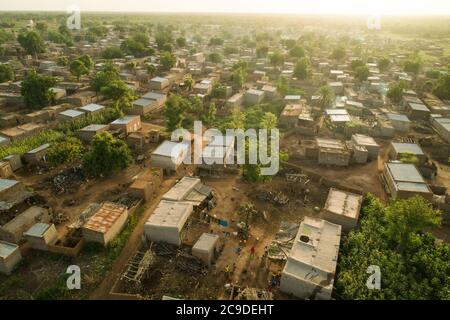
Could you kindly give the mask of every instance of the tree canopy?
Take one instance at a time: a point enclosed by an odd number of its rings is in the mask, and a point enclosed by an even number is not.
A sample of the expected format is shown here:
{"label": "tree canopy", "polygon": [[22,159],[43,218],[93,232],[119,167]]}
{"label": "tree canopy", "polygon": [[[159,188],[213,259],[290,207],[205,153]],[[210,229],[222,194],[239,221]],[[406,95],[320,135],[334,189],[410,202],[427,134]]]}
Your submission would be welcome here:
{"label": "tree canopy", "polygon": [[19,34],[18,38],[17,39],[19,43],[24,49],[28,54],[36,55],[36,54],[45,52],[46,47],[44,41],[41,36],[37,33],[33,31],[29,31],[24,33]]}
{"label": "tree canopy", "polygon": [[0,83],[7,82],[5,81],[10,81],[14,79],[14,71],[12,67],[8,64],[0,64]]}
{"label": "tree canopy", "polygon": [[57,81],[54,77],[43,75],[38,74],[35,70],[31,70],[25,77],[21,84],[21,93],[24,99],[25,105],[29,108],[33,109],[37,109],[45,107],[49,105],[54,102],[55,98],[55,94],[50,88],[54,87]]}

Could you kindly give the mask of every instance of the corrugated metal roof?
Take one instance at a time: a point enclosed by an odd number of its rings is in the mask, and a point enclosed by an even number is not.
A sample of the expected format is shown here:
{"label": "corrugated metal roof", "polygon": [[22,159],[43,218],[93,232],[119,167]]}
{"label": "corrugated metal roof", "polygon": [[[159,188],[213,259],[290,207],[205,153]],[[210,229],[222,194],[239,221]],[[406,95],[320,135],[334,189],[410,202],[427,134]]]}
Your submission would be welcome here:
{"label": "corrugated metal roof", "polygon": [[30,236],[37,237],[42,237],[46,231],[47,231],[50,226],[49,224],[43,223],[37,223],[31,227],[25,234]]}
{"label": "corrugated metal roof", "polygon": [[0,179],[0,192],[6,190],[20,182],[14,180],[4,179]]}
{"label": "corrugated metal roof", "polygon": [[418,144],[412,143],[400,143],[392,142],[392,145],[394,149],[397,153],[410,153],[416,155],[424,155],[424,153],[420,146]]}
{"label": "corrugated metal roof", "polygon": [[392,176],[396,182],[402,182],[421,183],[425,183],[424,179],[423,178],[420,174],[416,167],[412,164],[402,163],[386,163],[392,175]]}
{"label": "corrugated metal roof", "polygon": [[15,251],[20,247],[18,245],[2,241],[0,241],[0,258],[2,258],[4,259],[8,257]]}

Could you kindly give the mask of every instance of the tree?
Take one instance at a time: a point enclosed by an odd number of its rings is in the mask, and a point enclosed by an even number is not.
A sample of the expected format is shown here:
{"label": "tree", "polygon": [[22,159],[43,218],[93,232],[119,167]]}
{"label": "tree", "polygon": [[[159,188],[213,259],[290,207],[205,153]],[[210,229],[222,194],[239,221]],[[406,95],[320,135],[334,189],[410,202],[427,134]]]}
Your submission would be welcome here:
{"label": "tree", "polygon": [[176,63],[176,58],[169,52],[164,52],[161,56],[160,60],[160,64],[161,64],[163,70],[167,71],[174,67]]}
{"label": "tree", "polygon": [[173,51],[173,45],[170,43],[165,43],[162,48],[163,53],[164,52],[168,52],[172,53]]}
{"label": "tree", "polygon": [[328,86],[322,86],[317,92],[318,97],[319,95],[318,106],[323,110],[329,107],[332,103],[334,99],[334,94],[330,87]]}
{"label": "tree", "polygon": [[308,79],[311,73],[310,65],[309,60],[305,57],[303,58],[301,58],[297,63],[294,70],[294,76],[302,80]]}
{"label": "tree", "polygon": [[110,83],[115,81],[120,80],[117,69],[111,63],[107,63],[103,68],[101,71],[97,72],[97,74],[92,78],[91,82],[91,86],[95,91],[95,92],[99,93],[103,87],[105,87]]}
{"label": "tree", "polygon": [[297,45],[290,49],[289,54],[292,57],[296,58],[300,58],[305,57],[305,50],[301,47]]}
{"label": "tree", "polygon": [[433,92],[438,98],[446,100],[450,100],[450,74],[446,74],[446,75],[441,76],[436,82],[433,88]]}
{"label": "tree", "polygon": [[269,50],[270,49],[266,46],[261,46],[256,49],[256,54],[257,58],[263,58],[267,57]]}
{"label": "tree", "polygon": [[407,72],[412,73],[415,75],[417,75],[420,71],[422,67],[423,63],[419,56],[416,56],[411,59],[406,61],[404,64],[404,71]]}
{"label": "tree", "polygon": [[239,49],[237,47],[231,46],[226,46],[224,49],[224,54],[227,55],[235,54],[239,53]]}
{"label": "tree", "polygon": [[103,50],[103,51],[101,54],[102,58],[105,59],[120,59],[124,57],[123,53],[119,47],[115,46],[111,47],[109,47]]}
{"label": "tree", "polygon": [[180,37],[176,39],[176,43],[179,48],[181,48],[185,47],[187,43],[186,44],[186,39],[184,37]]}
{"label": "tree", "polygon": [[132,160],[130,151],[124,140],[116,139],[108,132],[104,132],[94,136],[91,149],[85,156],[83,160],[83,170],[87,176],[96,177],[103,175],[109,175],[118,170],[127,168],[130,164]]}
{"label": "tree", "polygon": [[223,39],[215,36],[216,37],[211,38],[209,44],[211,46],[218,46],[223,45],[224,41]]}
{"label": "tree", "polygon": [[284,61],[284,55],[280,52],[275,52],[268,58],[270,59],[270,63],[275,66],[279,66],[283,65]]}
{"label": "tree", "polygon": [[48,29],[48,25],[44,22],[37,22],[35,27],[41,34],[45,33]]}
{"label": "tree", "polygon": [[146,67],[147,73],[152,77],[156,74],[157,68],[155,65],[150,63],[151,64],[147,64]]}
{"label": "tree", "polygon": [[[438,224],[438,213],[425,199],[418,197],[405,200],[396,200],[387,206],[371,195],[367,195],[364,200],[360,216],[360,227],[350,232],[341,242],[340,251],[335,282],[336,288],[336,296],[341,299],[352,300],[372,299],[381,300],[437,300],[450,298],[450,266],[448,262],[450,258],[450,247],[447,243],[439,244],[431,234],[425,233],[424,229]],[[370,265],[375,265],[379,267],[382,273],[381,278],[381,290],[369,290],[366,284],[368,276],[367,270]],[[399,246],[403,242],[406,246]]]}
{"label": "tree", "polygon": [[123,41],[120,47],[122,51],[128,55],[132,55],[136,57],[142,57],[154,54],[154,49],[152,48],[148,48],[141,42],[139,42],[133,39],[128,38]]}
{"label": "tree", "polygon": [[393,103],[400,103],[402,100],[404,92],[406,88],[406,86],[404,82],[400,81],[401,82],[394,82],[390,84],[388,89],[387,96]]}
{"label": "tree", "polygon": [[259,127],[263,129],[271,130],[276,128],[278,123],[278,119],[277,118],[274,114],[270,112],[266,112],[262,118]]}
{"label": "tree", "polygon": [[123,81],[119,79],[120,80],[114,80],[108,83],[101,88],[101,92],[107,99],[111,99],[114,101],[113,106],[120,110],[128,109],[132,107],[132,101],[136,98],[134,93],[132,89]]}
{"label": "tree", "polygon": [[67,163],[71,163],[78,159],[82,156],[84,149],[82,143],[78,138],[74,137],[65,137],[65,138],[52,144],[48,151],[46,155],[47,160],[53,165],[58,165]]}
{"label": "tree", "polygon": [[378,61],[378,68],[379,68],[381,72],[386,72],[389,67],[391,63],[391,61],[387,58],[383,58]]}
{"label": "tree", "polygon": [[21,84],[21,93],[24,98],[25,105],[29,108],[34,109],[46,107],[55,101],[55,93],[51,89],[57,82],[55,78],[53,77],[42,75],[37,74],[35,70],[31,70],[25,77]]}
{"label": "tree", "polygon": [[87,75],[89,74],[89,70],[85,65],[80,59],[75,59],[77,60],[72,61],[69,67],[71,74],[78,78],[76,79],[79,81],[81,76],[83,75]]}
{"label": "tree", "polygon": [[0,64],[0,83],[2,83],[8,81],[14,80],[14,71],[12,67],[8,64]]}
{"label": "tree", "polygon": [[370,74],[370,71],[368,67],[366,66],[360,66],[356,68],[355,72],[355,76],[358,80],[362,82],[367,80]]}
{"label": "tree", "polygon": [[365,64],[362,60],[358,59],[356,59],[351,62],[351,69],[355,72],[357,68],[365,66]]}
{"label": "tree", "polygon": [[44,41],[41,36],[37,33],[33,31],[27,31],[29,32],[19,34],[18,38],[17,39],[19,43],[24,49],[27,53],[28,54],[35,55],[37,58],[37,54],[45,52],[45,45]]}
{"label": "tree", "polygon": [[66,57],[58,57],[56,61],[57,65],[60,66],[68,66],[69,62],[69,59]]}
{"label": "tree", "polygon": [[208,55],[208,60],[214,63],[219,63],[221,62],[223,58],[219,53],[213,52]]}
{"label": "tree", "polygon": [[210,94],[211,98],[225,99],[226,97],[226,87],[223,85],[219,84],[215,84],[212,89]]}
{"label": "tree", "polygon": [[192,75],[188,74],[184,77],[183,83],[186,90],[191,91],[193,88],[195,84],[195,80],[192,77]]}
{"label": "tree", "polygon": [[166,127],[168,132],[172,132],[176,129],[181,128],[182,123],[185,118],[185,112],[190,109],[190,105],[188,101],[182,97],[173,93],[167,100],[165,104],[164,111],[164,115],[166,118]]}
{"label": "tree", "polygon": [[331,55],[331,58],[335,60],[341,60],[346,57],[346,52],[344,48],[340,47],[335,49],[334,49]]}
{"label": "tree", "polygon": [[231,119],[229,123],[229,128],[232,129],[244,129],[245,127],[245,114],[242,112],[241,111],[239,107],[234,107],[232,111],[231,118]]}
{"label": "tree", "polygon": [[216,113],[217,109],[215,103],[210,103],[207,108],[206,112],[202,114],[201,119],[205,124],[210,125],[214,123],[216,118]]}

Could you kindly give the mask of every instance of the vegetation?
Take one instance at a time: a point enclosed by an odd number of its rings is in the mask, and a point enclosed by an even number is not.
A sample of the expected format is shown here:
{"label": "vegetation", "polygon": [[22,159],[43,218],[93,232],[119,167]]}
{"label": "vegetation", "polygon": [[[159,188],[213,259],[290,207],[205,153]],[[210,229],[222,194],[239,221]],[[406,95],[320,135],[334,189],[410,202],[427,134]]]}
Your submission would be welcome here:
{"label": "vegetation", "polygon": [[84,149],[82,143],[78,138],[74,137],[70,137],[64,136],[64,139],[59,140],[52,144],[48,151],[46,156],[49,162],[53,165],[58,165],[67,163],[71,163],[78,159],[80,159],[83,153]]}
{"label": "vegetation", "polygon": [[[361,228],[353,231],[342,240],[336,280],[336,292],[338,297],[342,299],[388,299],[392,300],[413,299],[450,299],[450,279],[448,275],[450,271],[450,248],[448,244],[438,244],[432,236],[424,231],[430,227],[437,226],[440,221],[440,212],[436,210],[423,198],[417,197],[406,200],[396,200],[384,207],[379,200],[369,194],[365,201],[360,219]],[[366,270],[371,265],[378,265],[381,270],[381,290],[369,290],[366,285],[367,275]]]}
{"label": "vegetation", "polygon": [[18,38],[17,39],[19,43],[23,48],[26,52],[28,54],[34,55],[36,56],[37,54],[45,52],[46,47],[44,41],[41,36],[37,33],[33,31],[29,31],[24,33],[19,34]]}
{"label": "vegetation", "polygon": [[91,150],[85,155],[83,162],[83,170],[87,176],[96,177],[105,175],[109,175],[118,170],[127,168],[131,162],[131,154],[129,149],[125,142],[122,140],[114,138],[109,132],[104,132],[93,137]]}
{"label": "vegetation", "polygon": [[323,86],[315,93],[319,96],[318,105],[322,110],[326,109],[326,108],[330,107],[334,100],[334,93],[330,87],[328,86]]}
{"label": "vegetation", "polygon": [[438,98],[446,100],[450,100],[450,74],[446,74],[446,75],[441,76],[436,82],[433,88],[433,92]]}
{"label": "vegetation", "polygon": [[124,57],[122,50],[118,47],[109,47],[105,49],[104,49],[101,55],[103,59],[119,59]]}
{"label": "vegetation", "polygon": [[177,60],[176,59],[171,53],[166,51],[167,52],[163,52],[160,59],[160,63],[163,70],[167,71],[171,69],[171,68],[175,66]]}
{"label": "vegetation", "polygon": [[10,65],[6,64],[0,64],[0,83],[7,82],[5,81],[10,81],[14,79],[14,71]]}
{"label": "vegetation", "polygon": [[22,82],[21,87],[21,93],[24,99],[25,104],[28,108],[35,109],[39,109],[45,107],[49,105],[55,101],[55,93],[50,89],[56,85],[56,79],[53,77],[38,74],[35,70],[31,70],[26,76]]}
{"label": "vegetation", "polygon": [[294,76],[298,78],[298,79],[305,80],[309,78],[311,74],[311,70],[309,61],[310,60],[305,57],[303,58],[301,58],[297,63],[294,70]]}
{"label": "vegetation", "polygon": [[388,89],[387,96],[393,103],[400,103],[402,100],[404,92],[406,89],[406,85],[404,82],[400,81],[401,82],[395,82],[390,84]]}
{"label": "vegetation", "polygon": [[166,127],[168,132],[171,132],[178,128],[180,128],[185,117],[185,112],[190,109],[190,105],[189,101],[178,95],[174,94],[170,95],[165,104],[164,111],[164,115],[166,118]]}
{"label": "vegetation", "polygon": [[368,67],[364,65],[365,66],[360,66],[355,69],[355,75],[356,79],[357,79],[361,82],[366,81],[368,78],[370,74],[369,68]]}

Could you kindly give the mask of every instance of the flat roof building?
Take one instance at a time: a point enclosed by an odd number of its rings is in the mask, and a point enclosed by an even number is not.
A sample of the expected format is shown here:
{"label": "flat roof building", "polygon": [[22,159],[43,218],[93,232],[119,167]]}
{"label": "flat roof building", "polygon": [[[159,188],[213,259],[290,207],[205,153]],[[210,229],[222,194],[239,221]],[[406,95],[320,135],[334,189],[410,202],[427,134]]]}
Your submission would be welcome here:
{"label": "flat roof building", "polygon": [[20,250],[18,245],[10,243],[4,241],[0,241],[0,273],[7,274],[5,275],[10,275],[14,269],[16,265],[20,262],[22,258]]}
{"label": "flat roof building", "polygon": [[163,195],[162,199],[166,200],[175,201],[181,201],[190,203],[194,206],[199,206],[211,195],[212,189],[201,182],[200,178],[190,177],[183,177],[180,181],[175,184],[168,192]]}
{"label": "flat roof building", "polygon": [[119,234],[123,228],[128,218],[128,211],[126,206],[110,202],[104,202],[101,206],[89,219],[82,227],[82,234],[86,241],[99,243],[105,246]]}
{"label": "flat roof building", "polygon": [[331,188],[329,192],[328,197],[325,204],[323,218],[328,221],[342,226],[342,230],[347,232],[356,227],[358,222],[363,197],[360,195],[333,188]]}
{"label": "flat roof building", "polygon": [[331,299],[338,256],[341,236],[341,226],[321,219],[305,217],[300,226],[281,276],[280,291],[291,294],[299,298],[315,300],[326,300]]}
{"label": "flat roof building", "polygon": [[152,152],[151,156],[151,160],[152,166],[160,168],[167,170],[176,171],[183,161],[189,154],[190,148],[190,144],[183,142],[175,142],[166,140],[158,146],[156,150]]}
{"label": "flat roof building", "polygon": [[369,159],[377,159],[379,153],[380,147],[376,141],[371,137],[366,135],[360,134],[353,134],[351,140],[354,145],[361,146],[365,147],[367,150]]}
{"label": "flat roof building", "polygon": [[41,223],[37,223],[31,227],[28,231],[26,231],[23,235],[32,248],[35,249],[46,251],[48,250],[48,245],[54,244],[58,240],[58,236],[57,231],[54,224]]}
{"label": "flat roof building", "polygon": [[205,265],[210,266],[214,260],[219,239],[219,236],[216,234],[207,233],[203,233],[195,244],[192,248],[192,255],[200,259]]}
{"label": "flat roof building", "polygon": [[396,162],[386,162],[384,166],[383,177],[388,191],[393,198],[399,198],[403,199],[419,195],[423,196],[426,200],[432,200],[433,193],[418,170],[415,165],[406,163]]}
{"label": "flat roof building", "polygon": [[410,155],[415,156],[418,160],[417,164],[423,164],[426,162],[427,158],[421,147],[418,144],[414,143],[409,143],[391,142],[389,149],[389,155],[392,160],[401,160],[403,156]]}
{"label": "flat roof building", "polygon": [[192,203],[175,201],[161,200],[157,207],[145,224],[144,229],[146,238],[152,241],[159,242],[164,242],[180,246],[182,240],[181,232],[186,222],[193,210],[193,206]]}

